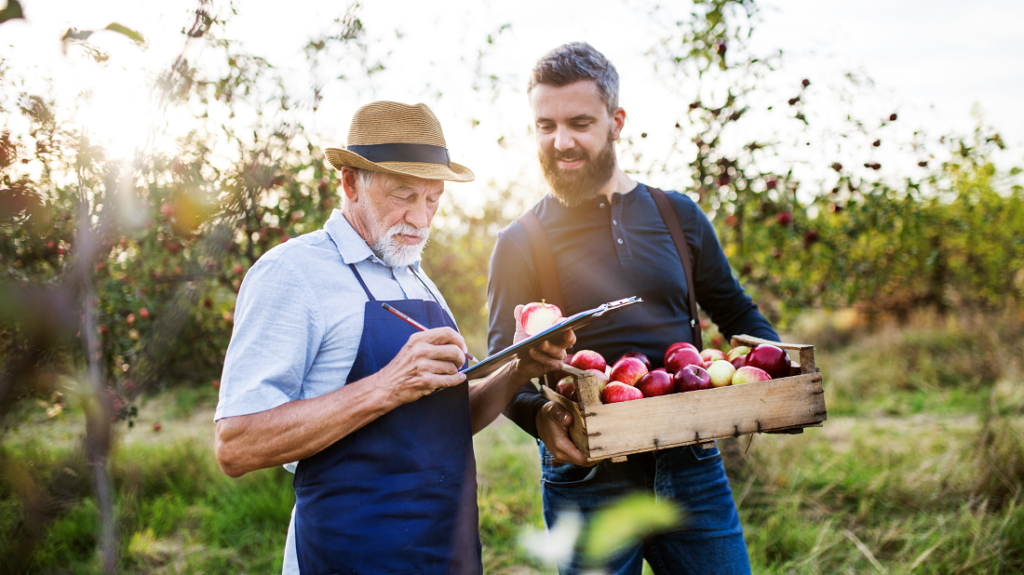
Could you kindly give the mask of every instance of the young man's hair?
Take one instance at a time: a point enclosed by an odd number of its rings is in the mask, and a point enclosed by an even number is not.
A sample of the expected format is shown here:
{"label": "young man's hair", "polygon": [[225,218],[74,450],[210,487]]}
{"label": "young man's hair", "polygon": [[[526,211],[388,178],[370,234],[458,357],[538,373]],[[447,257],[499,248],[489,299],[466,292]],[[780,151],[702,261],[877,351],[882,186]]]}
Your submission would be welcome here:
{"label": "young man's hair", "polygon": [[552,50],[539,59],[533,69],[528,84],[527,91],[528,95],[537,84],[544,84],[559,87],[567,85],[583,80],[593,80],[597,86],[610,114],[618,107],[619,79],[616,69],[601,53],[585,42],[573,42],[561,46]]}

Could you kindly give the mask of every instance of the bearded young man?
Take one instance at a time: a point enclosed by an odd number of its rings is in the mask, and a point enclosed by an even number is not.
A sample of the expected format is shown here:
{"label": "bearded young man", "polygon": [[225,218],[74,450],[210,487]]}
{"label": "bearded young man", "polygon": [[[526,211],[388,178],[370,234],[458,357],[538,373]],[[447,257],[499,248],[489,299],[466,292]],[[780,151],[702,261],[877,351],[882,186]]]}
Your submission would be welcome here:
{"label": "bearded young man", "polygon": [[[418,265],[446,180],[466,182],[475,178],[468,168],[451,162],[439,121],[426,106],[377,101],[359,109],[352,120],[347,149],[326,149],[327,158],[340,172],[344,195],[343,209],[334,211],[322,230],[295,238],[265,253],[247,273],[237,299],[234,328],[225,361],[217,410],[216,453],[223,471],[234,478],[255,470],[284,464],[295,473],[296,506],[293,511],[283,569],[286,574],[370,573],[477,574],[481,572],[472,435],[490,423],[524,382],[559,367],[573,336],[558,345],[548,342],[483,381],[468,383],[460,370],[468,351],[442,295]],[[385,302],[429,329],[421,332],[383,308]]]}
{"label": "bearded young man", "polygon": [[[571,43],[547,53],[534,67],[528,87],[542,169],[552,192],[499,235],[491,260],[488,294],[490,309],[489,347],[492,353],[511,344],[516,325],[507,318],[517,304],[543,298],[541,273],[556,275],[566,316],[615,300],[637,295],[644,300],[580,331],[575,348],[595,350],[611,361],[628,351],[642,351],[660,368],[664,350],[673,342],[699,340],[684,264],[669,232],[668,218],[676,218],[685,235],[685,256],[691,261],[695,298],[727,337],[741,333],[778,341],[777,334],[735,280],[711,224],[693,200],[677,192],[665,193],[635,181],[617,166],[614,144],[623,129],[626,113],[618,104],[618,74],[609,61],[587,43]],[[550,529],[564,510],[582,511],[585,521],[592,512],[628,493],[642,491],[679,504],[686,512],[686,523],[680,530],[659,535],[618,554],[606,566],[583,565],[578,555],[559,569],[563,575],[599,566],[615,574],[640,574],[645,558],[657,574],[747,574],[750,567],[742,530],[718,449],[689,446],[631,455],[622,463],[603,461],[591,467],[567,435],[571,417],[559,404],[547,401],[533,385],[526,385],[512,399],[505,413],[540,442],[544,518]],[[540,270],[533,255],[540,249],[549,249],[555,269]]]}

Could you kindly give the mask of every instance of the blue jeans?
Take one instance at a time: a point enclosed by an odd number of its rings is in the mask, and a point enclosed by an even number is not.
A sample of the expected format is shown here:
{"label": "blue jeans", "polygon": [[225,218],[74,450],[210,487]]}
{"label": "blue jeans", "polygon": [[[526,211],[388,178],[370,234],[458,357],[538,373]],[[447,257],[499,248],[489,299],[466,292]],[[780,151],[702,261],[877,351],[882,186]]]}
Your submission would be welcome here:
{"label": "blue jeans", "polygon": [[615,556],[605,565],[586,565],[576,551],[569,564],[559,566],[560,575],[572,575],[600,567],[607,573],[617,575],[641,575],[644,558],[657,575],[750,575],[751,569],[741,526],[718,448],[704,449],[694,446],[630,455],[625,463],[602,462],[591,468],[569,465],[553,466],[550,453],[541,442],[542,488],[545,524],[551,529],[562,510],[580,511],[586,524],[591,513],[627,494],[638,491],[653,493],[657,499],[674,501],[685,511],[686,519],[681,529],[653,537]]}

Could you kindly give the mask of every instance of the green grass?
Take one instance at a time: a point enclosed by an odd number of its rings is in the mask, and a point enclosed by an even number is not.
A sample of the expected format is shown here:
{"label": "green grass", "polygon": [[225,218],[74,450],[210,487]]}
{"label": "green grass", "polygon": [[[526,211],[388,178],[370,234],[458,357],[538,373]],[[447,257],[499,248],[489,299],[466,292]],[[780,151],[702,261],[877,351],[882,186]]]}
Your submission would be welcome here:
{"label": "green grass", "polygon": [[[920,318],[908,326],[852,335],[834,329],[817,357],[824,374],[829,421],[798,436],[767,435],[722,442],[755,573],[779,574],[882,573],[1024,573],[1024,382],[1020,362],[1024,349],[1022,327],[999,319],[960,321]],[[282,469],[263,470],[234,481],[220,473],[212,449],[213,388],[169,392],[144,400],[134,429],[121,428],[110,471],[115,481],[122,572],[129,573],[269,573],[279,571],[293,494],[290,475]],[[23,408],[19,430],[9,433],[0,447],[0,561],[4,573],[97,573],[98,516],[89,468],[81,454],[82,422],[73,398],[65,416],[49,420],[40,407]],[[542,528],[536,443],[511,424],[492,426],[476,437],[481,530],[486,573],[554,573],[550,566],[537,565],[518,542],[524,530]],[[794,339],[816,342],[813,330]]]}

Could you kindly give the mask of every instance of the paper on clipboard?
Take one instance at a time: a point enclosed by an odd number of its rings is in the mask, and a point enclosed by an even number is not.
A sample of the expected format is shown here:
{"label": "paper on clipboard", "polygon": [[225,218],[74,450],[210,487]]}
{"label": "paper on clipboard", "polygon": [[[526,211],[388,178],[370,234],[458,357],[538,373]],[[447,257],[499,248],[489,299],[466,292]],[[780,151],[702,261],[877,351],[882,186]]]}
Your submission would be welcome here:
{"label": "paper on clipboard", "polygon": [[525,340],[511,346],[462,371],[467,374],[467,380],[480,379],[489,375],[522,353],[540,345],[547,340],[560,335],[567,331],[581,328],[614,311],[644,301],[638,297],[631,297],[625,299],[609,302],[592,309],[577,313],[558,324]]}

